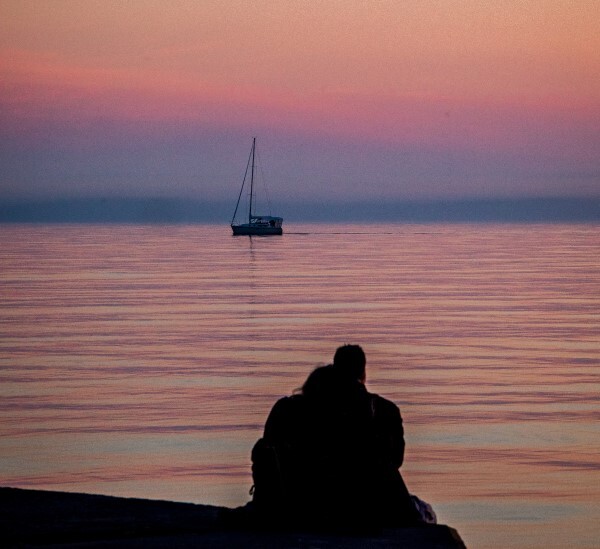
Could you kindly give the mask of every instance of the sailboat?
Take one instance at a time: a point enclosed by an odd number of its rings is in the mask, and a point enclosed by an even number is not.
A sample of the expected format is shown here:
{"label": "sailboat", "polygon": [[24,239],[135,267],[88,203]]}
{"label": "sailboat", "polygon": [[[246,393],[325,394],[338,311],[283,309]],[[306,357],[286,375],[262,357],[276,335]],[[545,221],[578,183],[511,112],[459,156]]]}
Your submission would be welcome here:
{"label": "sailboat", "polygon": [[[282,228],[283,218],[269,215],[258,215],[253,212],[253,203],[255,200],[255,191],[254,187],[255,171],[256,139],[254,136],[251,151],[235,210],[232,218],[231,225],[234,236],[241,235],[246,235],[250,236],[255,235],[259,236],[282,235]],[[249,166],[250,168],[250,184],[249,205],[247,223],[236,223],[235,221],[248,173]]]}

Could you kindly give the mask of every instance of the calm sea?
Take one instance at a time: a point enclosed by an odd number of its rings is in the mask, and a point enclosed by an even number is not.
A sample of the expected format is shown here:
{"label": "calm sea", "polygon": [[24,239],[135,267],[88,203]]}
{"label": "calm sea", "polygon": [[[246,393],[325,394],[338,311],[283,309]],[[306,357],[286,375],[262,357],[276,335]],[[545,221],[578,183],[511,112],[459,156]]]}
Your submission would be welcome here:
{"label": "calm sea", "polygon": [[368,357],[368,387],[399,404],[405,421],[407,452],[403,473],[410,490],[435,506],[440,522],[454,526],[472,548],[592,548],[600,543],[600,375],[600,226],[585,225],[288,225],[282,238],[231,237],[228,226],[88,226],[5,225],[0,227],[0,485],[156,498],[234,506],[249,500],[250,450],[274,401],[299,387],[313,367],[330,361],[336,346],[346,342],[362,344]]}

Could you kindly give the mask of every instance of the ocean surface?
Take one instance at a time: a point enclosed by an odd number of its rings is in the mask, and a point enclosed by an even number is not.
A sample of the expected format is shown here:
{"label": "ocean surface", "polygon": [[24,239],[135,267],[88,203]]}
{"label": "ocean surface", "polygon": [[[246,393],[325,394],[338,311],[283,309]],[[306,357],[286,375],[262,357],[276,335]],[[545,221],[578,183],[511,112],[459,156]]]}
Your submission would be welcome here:
{"label": "ocean surface", "polygon": [[470,548],[593,548],[600,544],[600,225],[295,225],[287,224],[283,237],[258,238],[232,237],[228,226],[50,225],[0,225],[0,485],[87,492],[235,506],[249,501],[251,449],[275,400],[299,387],[313,367],[330,361],[339,344],[360,343],[367,353],[368,388],[399,404],[405,423],[407,449],[403,475],[410,490],[432,504],[440,522],[456,527]]}

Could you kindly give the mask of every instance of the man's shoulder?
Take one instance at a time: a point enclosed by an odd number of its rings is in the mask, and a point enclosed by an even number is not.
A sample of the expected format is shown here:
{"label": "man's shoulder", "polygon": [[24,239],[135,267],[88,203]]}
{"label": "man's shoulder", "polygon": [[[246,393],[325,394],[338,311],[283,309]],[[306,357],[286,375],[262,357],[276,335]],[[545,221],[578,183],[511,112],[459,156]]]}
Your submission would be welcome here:
{"label": "man's shoulder", "polygon": [[380,403],[382,406],[395,407],[397,408],[397,405],[392,401],[378,394],[368,392],[369,396],[378,403]]}
{"label": "man's shoulder", "polygon": [[395,403],[388,399],[377,394],[373,393],[369,393],[371,400],[373,406],[378,413],[382,414],[391,415],[395,415],[400,413],[399,407]]}

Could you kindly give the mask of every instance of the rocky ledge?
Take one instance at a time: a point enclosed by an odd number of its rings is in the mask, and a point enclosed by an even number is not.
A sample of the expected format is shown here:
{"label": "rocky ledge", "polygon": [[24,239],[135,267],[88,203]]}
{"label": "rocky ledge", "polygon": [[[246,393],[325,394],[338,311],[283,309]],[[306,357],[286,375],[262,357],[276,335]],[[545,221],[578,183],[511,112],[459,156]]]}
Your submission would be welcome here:
{"label": "rocky ledge", "polygon": [[200,547],[207,548],[284,549],[317,548],[330,549],[341,548],[466,549],[457,531],[445,525],[390,529],[368,535],[346,535],[303,532],[286,532],[230,529],[218,518],[227,509],[221,507],[164,501],[123,498],[97,495],[8,488],[0,488],[0,524],[3,547],[41,547],[98,548],[102,547],[153,548],[163,547],[176,548]]}

